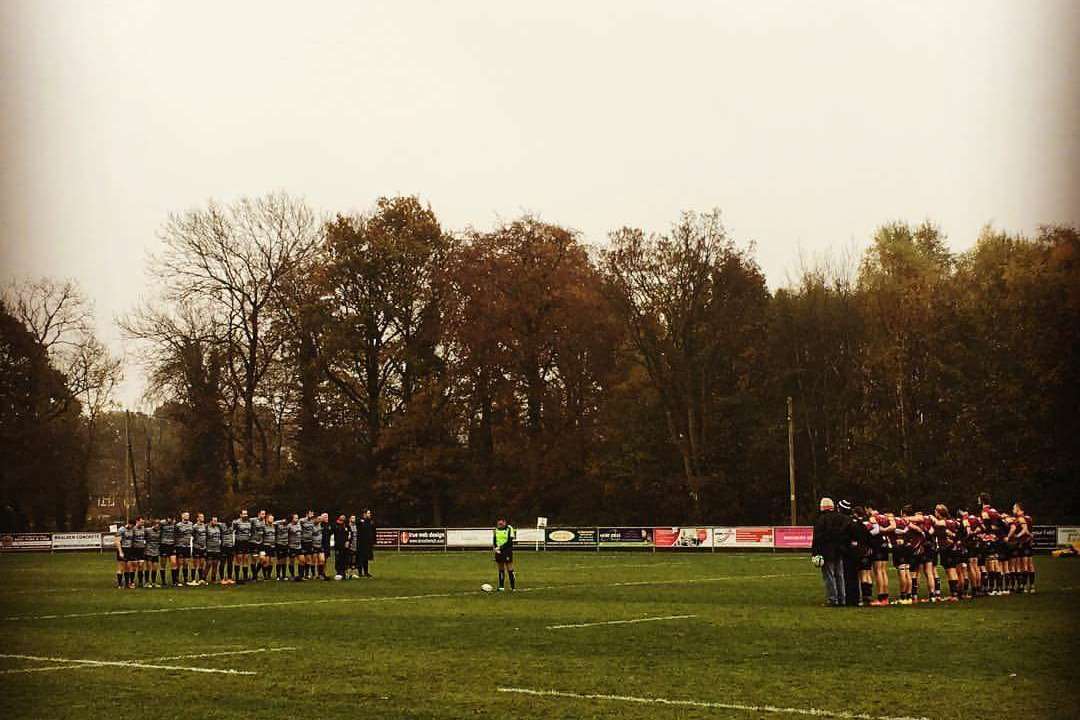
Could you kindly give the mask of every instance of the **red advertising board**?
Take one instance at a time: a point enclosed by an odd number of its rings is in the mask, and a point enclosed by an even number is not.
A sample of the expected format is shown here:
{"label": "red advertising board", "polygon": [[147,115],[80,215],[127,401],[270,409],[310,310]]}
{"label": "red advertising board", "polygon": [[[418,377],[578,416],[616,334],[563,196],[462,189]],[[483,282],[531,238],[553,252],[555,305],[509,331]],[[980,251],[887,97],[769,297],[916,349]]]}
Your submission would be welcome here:
{"label": "red advertising board", "polygon": [[793,527],[776,527],[774,530],[774,546],[777,548],[811,548],[813,537],[813,528],[810,526],[795,526]]}
{"label": "red advertising board", "polygon": [[683,527],[668,527],[664,528],[653,528],[654,545],[659,548],[707,548],[712,547],[712,534],[710,528]]}

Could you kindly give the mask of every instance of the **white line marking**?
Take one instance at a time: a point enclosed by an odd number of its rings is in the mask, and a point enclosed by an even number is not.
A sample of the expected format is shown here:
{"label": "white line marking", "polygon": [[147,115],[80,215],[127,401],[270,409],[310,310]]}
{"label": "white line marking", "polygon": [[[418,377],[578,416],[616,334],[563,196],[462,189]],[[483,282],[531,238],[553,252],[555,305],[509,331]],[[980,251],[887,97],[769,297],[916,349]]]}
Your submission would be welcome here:
{"label": "white line marking", "polygon": [[592,693],[580,693],[552,690],[541,690],[507,687],[499,687],[497,692],[589,700],[603,700],[635,703],[744,711],[748,712],[804,715],[820,717],[841,718],[847,720],[930,720],[924,717],[894,716],[880,716],[842,711],[831,711],[814,708],[797,708],[766,705],[762,706],[737,703],[727,703],[659,698],[650,698]]}
{"label": "white line marking", "polygon": [[226,656],[288,651],[297,650],[297,647],[276,647],[272,648],[262,648],[242,650],[225,651],[195,654],[159,657],[150,659],[155,662],[185,659],[193,659]]}
{"label": "white line marking", "polygon": [[131,661],[111,661],[80,659],[46,657],[15,654],[0,654],[0,658],[22,659],[43,662],[68,663],[90,666],[99,666],[122,667],[143,669],[175,670],[192,672],[241,675],[254,675],[257,673],[250,671],[242,671],[227,669],[206,668],[150,664]]}
{"label": "white line marking", "polygon": [[[343,598],[309,599],[209,605],[120,610],[62,614],[10,616],[2,618],[5,621],[15,621],[69,619],[147,614],[157,614],[211,610],[221,610],[320,604],[381,602],[465,597],[485,594],[481,591],[453,592],[390,596],[371,596],[356,598]],[[548,590],[567,590],[577,588],[646,586],[706,583],[710,582],[770,579],[816,575],[816,573],[785,573],[781,574],[723,576],[669,580],[655,580],[620,582],[603,584],[587,583],[577,583],[521,588],[517,592],[534,592]]]}
{"label": "white line marking", "polygon": [[8,669],[0,671],[0,674],[14,674],[21,673],[46,672],[93,667],[88,665],[52,665],[40,667],[24,668]]}
{"label": "white line marking", "polygon": [[606,625],[633,624],[638,623],[664,621],[687,619],[698,617],[695,615],[674,615],[670,616],[663,616],[632,619],[573,624],[566,624],[547,626],[547,630],[574,628],[582,628]]}

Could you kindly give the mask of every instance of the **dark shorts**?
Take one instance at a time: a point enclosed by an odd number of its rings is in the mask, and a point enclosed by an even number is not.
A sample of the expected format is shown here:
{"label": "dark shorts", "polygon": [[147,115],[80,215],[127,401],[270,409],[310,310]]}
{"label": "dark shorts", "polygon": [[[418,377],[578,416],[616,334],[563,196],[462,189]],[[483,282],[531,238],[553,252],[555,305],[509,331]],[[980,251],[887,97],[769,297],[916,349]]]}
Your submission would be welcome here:
{"label": "dark shorts", "polygon": [[288,550],[287,546],[275,546],[275,556],[278,558],[283,559],[288,557]]}
{"label": "dark shorts", "polygon": [[222,555],[221,551],[211,551],[207,550],[205,556],[208,560],[213,561],[219,561]]}
{"label": "dark shorts", "polygon": [[513,562],[513,551],[512,550],[508,551],[503,551],[495,553],[495,562],[509,563]]}
{"label": "dark shorts", "polygon": [[159,561],[160,556],[160,552],[155,552],[151,553],[148,549],[144,556],[144,559],[149,562],[155,563]]}
{"label": "dark shorts", "polygon": [[191,558],[191,550],[189,547],[181,545],[176,547],[176,556],[179,558]]}
{"label": "dark shorts", "polygon": [[299,556],[303,553],[302,549],[298,548],[288,548],[288,555],[291,559]]}
{"label": "dark shorts", "polygon": [[139,548],[132,547],[128,552],[128,559],[131,561],[141,561],[145,559],[145,547]]}
{"label": "dark shorts", "polygon": [[117,550],[115,554],[117,562],[129,562],[132,558],[129,556],[130,548],[129,548],[124,551],[124,556],[121,556],[121,550]]}
{"label": "dark shorts", "polygon": [[248,554],[257,555],[264,550],[264,549],[261,543],[248,542]]}
{"label": "dark shorts", "polygon": [[940,564],[947,569],[953,569],[965,563],[959,553],[952,551],[943,550],[940,554]]}
{"label": "dark shorts", "polygon": [[174,544],[162,544],[160,550],[160,555],[164,557],[169,557],[174,556],[176,552]]}
{"label": "dark shorts", "polygon": [[221,558],[231,558],[234,554],[235,546],[228,546],[230,547],[223,546],[221,550]]}
{"label": "dark shorts", "polygon": [[302,554],[311,554],[313,551],[313,546],[312,542],[303,542],[302,540],[301,546],[301,550]]}
{"label": "dark shorts", "polygon": [[883,546],[881,547],[875,547],[872,552],[872,558],[873,562],[887,562],[889,559],[889,546]]}
{"label": "dark shorts", "polygon": [[203,558],[207,557],[207,552],[205,548],[193,548],[193,557],[198,558]]}
{"label": "dark shorts", "polygon": [[898,546],[893,549],[893,565],[898,569],[905,567],[910,568],[913,562],[913,554],[910,548],[906,546]]}
{"label": "dark shorts", "polygon": [[249,541],[245,540],[236,540],[235,545],[235,554],[240,555],[248,554],[250,545]]}
{"label": "dark shorts", "polygon": [[874,558],[872,554],[864,554],[858,558],[858,564],[860,571],[868,571],[872,570]]}
{"label": "dark shorts", "polygon": [[1020,546],[1019,551],[1019,556],[1024,558],[1028,558],[1033,557],[1034,553],[1033,545],[1029,544],[1025,544]]}

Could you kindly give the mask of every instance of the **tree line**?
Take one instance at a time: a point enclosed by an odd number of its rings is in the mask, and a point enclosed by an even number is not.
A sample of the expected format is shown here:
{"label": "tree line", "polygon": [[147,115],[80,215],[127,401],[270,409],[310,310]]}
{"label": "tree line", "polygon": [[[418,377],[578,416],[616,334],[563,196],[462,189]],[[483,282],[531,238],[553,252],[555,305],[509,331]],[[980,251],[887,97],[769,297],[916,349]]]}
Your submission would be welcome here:
{"label": "tree line", "polygon": [[[297,198],[277,194],[173,214],[161,228],[162,250],[148,265],[161,296],[127,314],[119,324],[141,349],[156,410],[139,421],[139,439],[156,448],[129,466],[143,480],[137,498],[144,513],[182,506],[224,511],[241,506],[338,509],[376,506],[383,524],[488,525],[495,514],[528,522],[538,514],[560,523],[768,523],[788,519],[786,397],[793,398],[799,508],[805,514],[823,492],[892,507],[907,503],[971,503],[978,491],[1023,500],[1047,521],[1080,517],[1077,488],[1080,343],[1080,237],[1075,227],[1046,226],[1033,237],[985,228],[970,251],[953,254],[935,224],[882,224],[861,257],[809,266],[787,287],[770,293],[750,246],[730,236],[717,211],[684,214],[665,231],[618,228],[601,247],[589,247],[575,230],[526,215],[485,230],[448,231],[418,197],[382,197],[368,212],[321,218]],[[3,341],[56,373],[51,382],[71,397],[63,414],[46,417],[55,400],[29,397],[26,364],[3,354],[3,402],[22,406],[24,415],[3,424],[3,443],[31,426],[25,408],[54,435],[76,425],[87,438],[87,407],[68,366],[59,367],[23,315],[13,310],[20,292],[5,295]],[[41,505],[43,459],[30,457],[0,469],[5,506]],[[77,496],[87,486],[74,483],[61,506],[33,510],[34,523],[80,524]],[[107,428],[100,472],[117,472],[117,417],[106,412]],[[72,458],[44,434],[41,442],[53,452]]]}

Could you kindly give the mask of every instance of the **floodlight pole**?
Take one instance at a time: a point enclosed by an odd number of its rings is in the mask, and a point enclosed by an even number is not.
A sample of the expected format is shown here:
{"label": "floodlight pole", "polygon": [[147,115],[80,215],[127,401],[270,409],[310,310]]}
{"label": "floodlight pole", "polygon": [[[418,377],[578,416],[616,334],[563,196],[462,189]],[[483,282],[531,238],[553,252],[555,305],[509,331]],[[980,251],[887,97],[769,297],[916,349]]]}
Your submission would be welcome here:
{"label": "floodlight pole", "polygon": [[794,433],[793,416],[793,404],[792,397],[788,395],[787,400],[788,442],[789,477],[790,497],[790,510],[791,526],[796,526],[796,500],[795,477]]}

